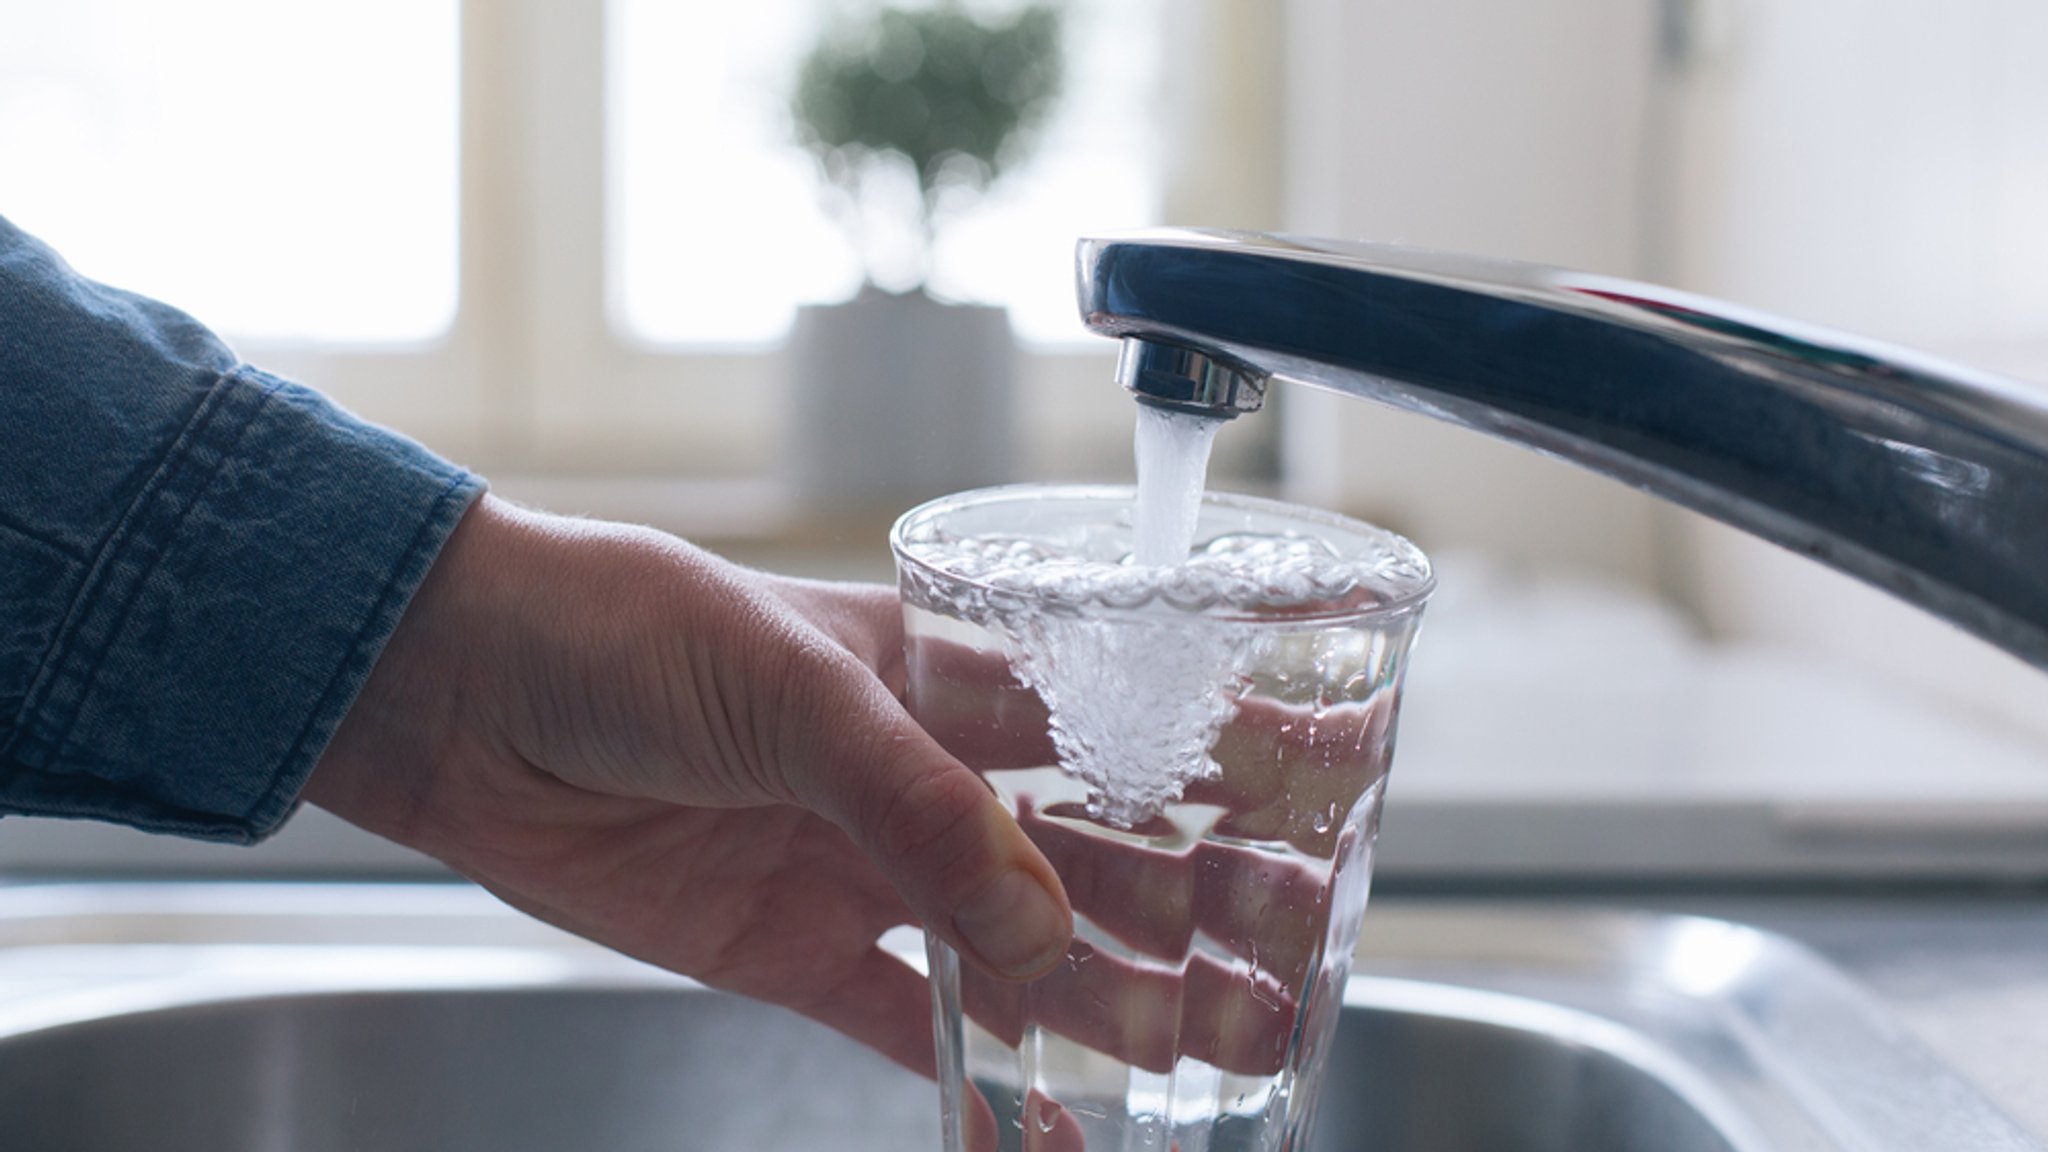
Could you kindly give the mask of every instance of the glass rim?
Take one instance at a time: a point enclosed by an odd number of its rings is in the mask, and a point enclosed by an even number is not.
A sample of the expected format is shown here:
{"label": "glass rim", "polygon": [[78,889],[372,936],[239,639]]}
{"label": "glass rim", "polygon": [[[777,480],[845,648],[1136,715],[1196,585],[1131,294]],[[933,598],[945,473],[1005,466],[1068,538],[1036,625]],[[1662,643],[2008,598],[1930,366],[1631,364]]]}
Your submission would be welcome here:
{"label": "glass rim", "polygon": [[[1370,522],[1308,506],[1265,497],[1213,490],[1204,493],[1202,505],[1265,514],[1294,523],[1333,529],[1385,542],[1412,555],[1422,566],[1423,575],[1397,596],[1370,605],[1273,614],[1238,605],[1201,614],[1210,619],[1279,625],[1304,622],[1388,618],[1420,611],[1437,587],[1435,568],[1425,552],[1406,537]],[[1044,598],[961,575],[915,554],[906,538],[910,528],[962,509],[1026,501],[1066,501],[1072,503],[1120,503],[1128,508],[1135,496],[1135,485],[1031,483],[1027,482],[968,490],[929,500],[902,513],[890,528],[889,543],[900,573],[907,566],[930,578],[1004,597],[1050,603]],[[1097,603],[1089,605],[1089,613],[1116,616],[1156,616],[1160,610],[1151,604],[1131,606]]]}

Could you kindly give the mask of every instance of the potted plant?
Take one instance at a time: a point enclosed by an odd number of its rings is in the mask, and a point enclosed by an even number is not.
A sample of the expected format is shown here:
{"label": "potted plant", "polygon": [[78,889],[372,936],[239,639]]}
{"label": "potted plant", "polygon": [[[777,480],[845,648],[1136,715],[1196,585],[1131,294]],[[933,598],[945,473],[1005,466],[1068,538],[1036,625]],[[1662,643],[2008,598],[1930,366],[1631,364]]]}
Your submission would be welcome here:
{"label": "potted plant", "polygon": [[790,104],[796,138],[814,159],[830,204],[863,262],[864,285],[850,302],[801,308],[791,340],[795,440],[790,457],[798,493],[815,506],[891,505],[1012,478],[1010,397],[1015,349],[1001,308],[937,299],[928,291],[935,245],[947,222],[969,208],[1025,157],[1036,128],[1051,110],[1061,83],[1060,14],[1052,4],[1025,4],[994,16],[952,0],[871,8],[829,24],[800,66]]}

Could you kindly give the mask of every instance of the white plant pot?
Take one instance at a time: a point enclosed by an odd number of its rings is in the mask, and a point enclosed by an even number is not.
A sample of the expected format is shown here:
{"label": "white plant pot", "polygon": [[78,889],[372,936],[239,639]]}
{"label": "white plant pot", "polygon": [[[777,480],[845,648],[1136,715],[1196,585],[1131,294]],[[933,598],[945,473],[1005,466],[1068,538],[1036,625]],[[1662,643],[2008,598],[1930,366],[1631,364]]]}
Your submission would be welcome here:
{"label": "white plant pot", "polygon": [[898,295],[867,289],[848,303],[800,308],[789,346],[793,407],[787,471],[794,494],[814,509],[901,507],[950,492],[1014,480],[1012,405],[1015,347],[1005,310],[997,307],[940,303],[920,293]]}

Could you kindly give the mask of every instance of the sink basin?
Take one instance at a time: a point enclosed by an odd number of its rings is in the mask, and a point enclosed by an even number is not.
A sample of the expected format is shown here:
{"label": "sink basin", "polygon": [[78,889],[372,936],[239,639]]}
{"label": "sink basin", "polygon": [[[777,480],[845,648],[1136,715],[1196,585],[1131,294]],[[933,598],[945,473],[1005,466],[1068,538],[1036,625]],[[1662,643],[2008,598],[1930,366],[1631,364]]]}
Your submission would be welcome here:
{"label": "sink basin", "polygon": [[[525,920],[471,889],[440,886],[179,885],[0,887],[0,1147],[27,1152],[343,1152],[504,1152],[938,1148],[937,1102],[933,1085],[794,1015],[705,990]],[[1765,1150],[2038,1150],[2038,1146],[1904,1035],[1837,972],[1782,938],[1718,921],[1656,915],[1455,904],[1393,904],[1369,913],[1358,975],[1350,983],[1312,1147],[1325,1152],[1761,1152]]]}

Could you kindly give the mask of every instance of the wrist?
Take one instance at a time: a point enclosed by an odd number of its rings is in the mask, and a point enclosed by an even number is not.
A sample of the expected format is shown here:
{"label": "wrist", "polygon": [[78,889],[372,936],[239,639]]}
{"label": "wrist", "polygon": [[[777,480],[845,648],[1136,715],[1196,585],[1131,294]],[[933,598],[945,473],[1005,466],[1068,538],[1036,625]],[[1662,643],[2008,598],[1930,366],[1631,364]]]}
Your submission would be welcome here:
{"label": "wrist", "polygon": [[425,827],[434,796],[445,786],[445,771],[467,733],[462,714],[471,671],[480,655],[473,651],[474,638],[499,629],[487,621],[503,598],[501,558],[516,530],[514,510],[486,493],[464,514],[406,607],[357,696],[316,765],[301,798],[382,836],[424,849]]}

